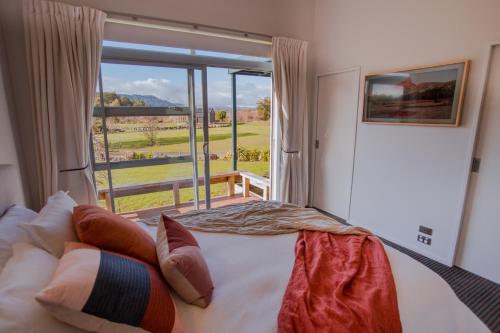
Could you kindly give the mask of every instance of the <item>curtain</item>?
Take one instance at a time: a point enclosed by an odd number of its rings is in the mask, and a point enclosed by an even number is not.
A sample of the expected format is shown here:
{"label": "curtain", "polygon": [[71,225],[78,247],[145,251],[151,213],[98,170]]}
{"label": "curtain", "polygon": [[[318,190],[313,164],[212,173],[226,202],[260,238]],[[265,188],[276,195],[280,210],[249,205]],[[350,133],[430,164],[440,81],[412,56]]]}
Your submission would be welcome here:
{"label": "curtain", "polygon": [[93,108],[97,82],[106,14],[101,11],[85,7],[76,7],[60,3],[38,0],[23,0],[23,17],[25,34],[28,72],[34,122],[36,159],[35,165],[39,165],[41,176],[37,184],[31,184],[32,190],[39,191],[40,202],[36,204],[42,207],[49,196],[59,190],[66,190],[80,204],[96,204],[96,196],[90,161],[89,143]]}
{"label": "curtain", "polygon": [[283,37],[274,37],[272,49],[274,98],[273,112],[277,114],[281,138],[281,160],[279,188],[279,199],[283,202],[296,204],[300,206],[306,206],[308,197],[308,150],[307,146],[308,130],[307,78],[307,42]]}

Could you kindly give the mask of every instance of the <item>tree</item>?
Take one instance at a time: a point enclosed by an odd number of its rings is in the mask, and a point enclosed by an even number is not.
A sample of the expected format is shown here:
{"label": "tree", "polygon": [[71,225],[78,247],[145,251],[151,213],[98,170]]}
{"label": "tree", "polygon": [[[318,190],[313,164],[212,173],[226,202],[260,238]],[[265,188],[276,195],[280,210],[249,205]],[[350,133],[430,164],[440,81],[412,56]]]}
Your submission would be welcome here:
{"label": "tree", "polygon": [[124,96],[120,96],[119,99],[119,105],[122,106],[132,106],[132,102],[128,97]]}
{"label": "tree", "polygon": [[215,118],[217,122],[224,122],[226,119],[226,115],[227,115],[225,110],[219,110],[215,112]]}
{"label": "tree", "polygon": [[[145,101],[140,99],[130,99],[129,97],[120,95],[115,92],[103,92],[104,100],[104,105],[113,107],[120,106],[146,106]],[[96,94],[94,106],[96,107],[100,107],[100,94]]]}
{"label": "tree", "polygon": [[146,106],[146,104],[144,100],[133,100],[132,102],[132,106],[137,107],[142,107]]}
{"label": "tree", "polygon": [[269,120],[270,116],[270,99],[271,98],[267,97],[259,100],[257,104],[257,110],[258,116],[260,120]]}
{"label": "tree", "polygon": [[146,138],[148,146],[153,146],[157,144],[158,142],[158,127],[156,126],[157,118],[155,117],[147,117],[149,118],[144,128],[144,132],[143,133]]}

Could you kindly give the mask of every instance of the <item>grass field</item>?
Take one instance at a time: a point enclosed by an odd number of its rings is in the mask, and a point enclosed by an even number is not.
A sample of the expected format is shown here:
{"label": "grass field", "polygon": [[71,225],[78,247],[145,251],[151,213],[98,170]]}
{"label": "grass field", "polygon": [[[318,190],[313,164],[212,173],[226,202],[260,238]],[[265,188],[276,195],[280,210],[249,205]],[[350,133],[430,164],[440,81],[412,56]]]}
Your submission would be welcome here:
{"label": "grass field", "polygon": [[[157,133],[158,144],[149,147],[144,133],[136,132],[112,133],[108,134],[111,151],[120,152],[128,152],[132,151],[146,153],[158,152],[169,153],[173,155],[189,153],[189,134],[187,129],[165,130]],[[175,164],[113,170],[112,177],[114,187],[133,184],[138,184],[178,178],[187,178],[192,176],[192,163]],[[220,159],[210,161],[210,173],[215,174],[231,171],[232,166],[231,161],[221,159],[226,153],[231,151],[231,127],[209,128],[210,154],[217,154]],[[256,121],[242,124],[238,124],[238,145],[245,148],[262,150],[269,148],[269,121]],[[154,207],[173,205],[173,195],[171,191],[160,192],[119,198],[115,200],[116,211],[123,212]],[[251,172],[264,176],[269,176],[269,161],[242,162],[238,161],[238,170]],[[211,189],[211,197],[226,195],[226,184],[212,184]],[[98,188],[106,188],[108,184],[106,171],[96,172],[96,180]],[[180,189],[181,202],[193,201],[193,189]],[[198,129],[197,134],[198,152],[202,152],[202,131]],[[198,168],[199,176],[203,175],[203,161],[198,161]],[[204,187],[200,187],[200,198],[205,198]],[[104,205],[104,201],[99,204]]]}

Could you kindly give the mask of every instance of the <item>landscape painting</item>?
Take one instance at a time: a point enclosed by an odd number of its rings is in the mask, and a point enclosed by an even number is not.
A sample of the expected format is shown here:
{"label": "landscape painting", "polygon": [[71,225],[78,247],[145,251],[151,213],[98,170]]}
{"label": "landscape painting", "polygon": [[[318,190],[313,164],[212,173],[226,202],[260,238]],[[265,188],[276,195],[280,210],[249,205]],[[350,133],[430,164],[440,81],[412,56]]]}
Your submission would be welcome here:
{"label": "landscape painting", "polygon": [[463,62],[394,72],[367,76],[365,80],[365,90],[363,122],[423,125],[459,126],[461,109],[468,66],[468,61]]}

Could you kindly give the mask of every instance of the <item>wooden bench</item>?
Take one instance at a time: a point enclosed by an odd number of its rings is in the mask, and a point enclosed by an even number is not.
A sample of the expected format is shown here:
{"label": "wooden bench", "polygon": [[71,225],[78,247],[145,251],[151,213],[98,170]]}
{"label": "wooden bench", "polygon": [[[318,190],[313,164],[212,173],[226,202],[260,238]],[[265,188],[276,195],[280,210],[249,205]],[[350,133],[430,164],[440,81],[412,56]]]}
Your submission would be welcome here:
{"label": "wooden bench", "polygon": [[263,190],[262,200],[269,200],[270,196],[270,179],[266,178],[249,172],[241,171],[239,173],[242,179],[243,195],[245,197],[250,197],[250,185],[254,186]]}

